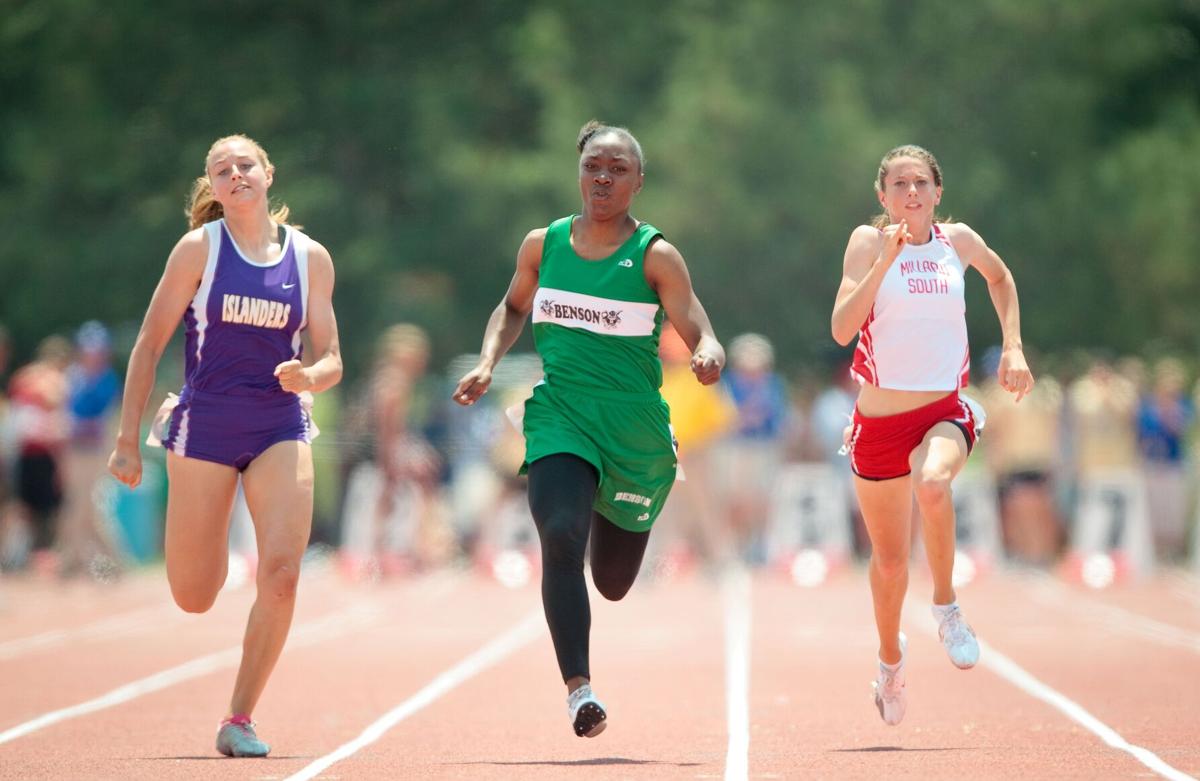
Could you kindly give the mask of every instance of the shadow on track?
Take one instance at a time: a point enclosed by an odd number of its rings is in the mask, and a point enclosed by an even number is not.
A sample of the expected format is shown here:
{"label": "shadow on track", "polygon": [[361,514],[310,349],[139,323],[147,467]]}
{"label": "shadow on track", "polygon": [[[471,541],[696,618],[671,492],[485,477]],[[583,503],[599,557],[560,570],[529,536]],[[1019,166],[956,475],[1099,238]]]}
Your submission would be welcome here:
{"label": "shadow on track", "polygon": [[973,748],[957,747],[917,748],[909,748],[898,746],[871,746],[869,747],[834,749],[830,750],[831,753],[859,753],[882,752],[938,752],[961,751],[973,751],[978,749]]}
{"label": "shadow on track", "polygon": [[682,767],[695,767],[704,764],[692,762],[667,762],[656,760],[644,760],[619,757],[607,757],[575,760],[538,760],[516,761],[486,761],[446,763],[456,765],[527,766],[594,766],[617,765],[656,765]]}
{"label": "shadow on track", "polygon": [[172,756],[138,757],[130,758],[142,761],[152,761],[211,760],[232,761],[237,759],[258,760],[302,760],[311,761],[315,756],[301,755],[276,755],[272,754],[265,757],[253,757],[233,758],[222,755],[214,754],[212,755],[184,755]]}

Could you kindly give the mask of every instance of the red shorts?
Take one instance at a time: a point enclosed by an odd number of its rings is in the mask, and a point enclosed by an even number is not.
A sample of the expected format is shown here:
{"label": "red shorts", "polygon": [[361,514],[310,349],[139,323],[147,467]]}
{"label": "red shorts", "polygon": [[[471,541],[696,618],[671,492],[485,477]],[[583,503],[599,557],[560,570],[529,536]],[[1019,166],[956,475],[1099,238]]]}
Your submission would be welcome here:
{"label": "red shorts", "polygon": [[930,404],[898,414],[880,417],[865,417],[855,407],[848,445],[848,452],[853,472],[866,480],[889,480],[910,474],[909,456],[919,446],[928,431],[939,422],[948,421],[959,427],[963,432],[969,453],[983,427],[984,412],[972,401],[955,392]]}

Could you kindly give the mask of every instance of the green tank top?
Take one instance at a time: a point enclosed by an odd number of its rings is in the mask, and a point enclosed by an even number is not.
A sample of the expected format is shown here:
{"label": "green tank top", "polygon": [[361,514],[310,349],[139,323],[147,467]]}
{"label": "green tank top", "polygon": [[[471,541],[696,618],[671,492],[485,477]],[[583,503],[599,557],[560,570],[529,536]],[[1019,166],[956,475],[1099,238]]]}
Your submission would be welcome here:
{"label": "green tank top", "polygon": [[632,235],[608,258],[588,261],[577,256],[569,242],[573,215],[550,223],[545,239],[532,315],[535,346],[542,359],[545,377],[550,386],[577,387],[633,393],[657,392],[662,382],[662,366],[657,351],[664,313],[659,298],[646,281],[642,263],[647,246],[662,233],[648,223],[640,223]]}

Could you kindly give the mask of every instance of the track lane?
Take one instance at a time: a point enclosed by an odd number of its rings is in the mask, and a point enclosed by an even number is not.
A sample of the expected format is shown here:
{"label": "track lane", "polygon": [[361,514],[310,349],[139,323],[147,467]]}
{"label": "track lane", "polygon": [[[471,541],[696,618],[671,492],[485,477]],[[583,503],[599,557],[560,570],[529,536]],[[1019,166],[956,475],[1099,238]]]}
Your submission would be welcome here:
{"label": "track lane", "polygon": [[[927,623],[928,580],[915,565],[904,624],[910,639],[907,718],[899,728],[883,726],[871,701],[875,641],[865,569],[845,569],[817,590],[800,589],[776,573],[757,571],[748,590],[748,778],[1009,778],[1154,778],[1153,772],[1126,751],[1116,750],[1056,708],[1029,695],[984,665],[967,673],[953,669]],[[613,716],[607,732],[591,741],[572,735],[545,625],[530,642],[429,701],[369,744],[319,773],[319,778],[556,778],[582,771],[597,779],[730,778],[731,726],[727,597],[717,580],[697,575],[661,582],[643,578],[621,604],[593,596],[593,657],[596,688]],[[255,716],[274,751],[268,760],[223,760],[212,751],[212,735],[232,684],[233,668],[216,671],[0,746],[0,778],[288,778],[341,746],[540,606],[536,583],[513,591],[469,574],[450,573],[371,586],[350,586],[326,571],[302,582],[296,625],[333,611],[376,604],[375,622],[313,644],[289,643]],[[1094,592],[1026,573],[997,571],[960,590],[960,603],[986,644],[1120,734],[1186,774],[1199,773],[1196,652],[1114,623],[1114,609],[1190,633],[1171,579]],[[214,612],[169,625],[71,643],[1,663],[0,731],[23,713],[81,699],[120,682],[238,642],[253,590],[223,593]],[[113,616],[136,605],[115,600]],[[42,605],[54,613],[53,594]]]}
{"label": "track lane", "polygon": [[[909,703],[905,721],[897,727],[884,726],[872,703],[869,682],[873,678],[876,643],[865,571],[854,570],[813,591],[800,590],[779,579],[761,578],[755,588],[764,593],[755,606],[764,613],[755,623],[755,649],[778,647],[781,653],[756,656],[753,714],[759,714],[751,747],[751,776],[790,778],[800,776],[839,778],[917,777],[1009,778],[1020,773],[1028,777],[1100,778],[1154,775],[1129,754],[1112,749],[1058,710],[1029,696],[982,664],[973,671],[957,671],[946,659],[927,613],[928,583],[915,572],[903,623],[909,639],[907,688]],[[1075,643],[1101,642],[1106,638],[1085,624],[1052,614],[1040,621],[1018,597],[1021,576],[997,575],[960,590],[960,602],[982,639],[1018,659],[1028,656],[1032,672],[1072,698],[1077,698],[1131,741],[1148,747],[1174,766],[1193,773],[1199,757],[1186,741],[1198,718],[1186,713],[1190,699],[1171,688],[1186,660],[1167,651],[1161,666],[1176,673],[1148,678],[1133,674],[1099,698],[1088,698],[1097,689]],[[1109,676],[1109,663],[1152,653],[1138,640],[1127,638],[1110,646],[1098,672]],[[782,661],[789,655],[801,662],[798,670]],[[1151,727],[1140,730],[1134,719]]]}
{"label": "track lane", "polygon": [[[700,578],[667,584],[638,583],[622,603],[610,603],[592,593],[592,680],[611,717],[608,729],[594,740],[574,736],[566,715],[565,689],[560,682],[548,633],[542,626],[534,642],[503,660],[488,673],[449,692],[416,717],[402,723],[377,742],[330,769],[327,778],[557,779],[582,771],[591,779],[722,778],[727,739],[723,685],[723,639],[718,585]],[[525,609],[541,604],[535,585],[513,593]]]}

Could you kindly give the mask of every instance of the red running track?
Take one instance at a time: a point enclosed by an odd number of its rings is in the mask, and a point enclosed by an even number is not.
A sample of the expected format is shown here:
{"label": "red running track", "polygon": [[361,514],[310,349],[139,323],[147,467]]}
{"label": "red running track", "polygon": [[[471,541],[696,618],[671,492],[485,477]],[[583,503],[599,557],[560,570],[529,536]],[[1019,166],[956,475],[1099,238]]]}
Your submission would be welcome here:
{"label": "red running track", "polygon": [[513,590],[470,573],[447,572],[373,585],[350,584],[318,565],[303,580],[292,636],[255,715],[261,736],[274,747],[265,760],[230,760],[214,754],[212,739],[232,684],[252,588],[226,590],[208,615],[186,615],[171,605],[162,570],[141,571],[107,587],[11,577],[0,580],[0,778],[7,779],[589,779],[1015,779],[1190,778],[1200,771],[1200,580],[1175,571],[1149,581],[1096,592],[1037,573],[996,571],[960,590],[960,603],[985,644],[980,666],[964,673],[948,664],[927,614],[929,587],[915,571],[904,626],[910,638],[907,717],[898,728],[883,725],[870,698],[876,648],[865,570],[844,570],[817,589],[802,589],[772,571],[640,581],[621,604],[593,597],[594,688],[610,709],[610,727],[595,740],[578,739],[571,730],[535,583]]}

